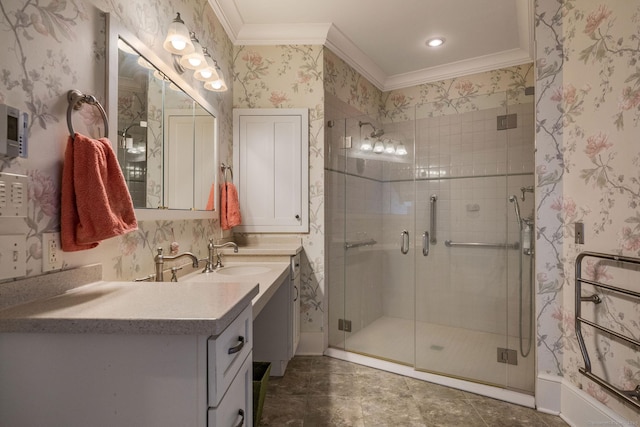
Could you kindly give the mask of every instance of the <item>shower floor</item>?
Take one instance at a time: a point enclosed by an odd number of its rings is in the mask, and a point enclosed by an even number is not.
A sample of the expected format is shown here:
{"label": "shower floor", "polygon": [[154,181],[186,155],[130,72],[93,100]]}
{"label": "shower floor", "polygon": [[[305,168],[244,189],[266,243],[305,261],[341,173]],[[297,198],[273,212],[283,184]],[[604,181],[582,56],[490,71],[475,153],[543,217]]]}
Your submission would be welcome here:
{"label": "shower floor", "polygon": [[[416,322],[418,342],[414,350],[414,321],[406,319],[384,316],[377,319],[363,329],[350,335],[345,341],[336,346],[349,351],[413,366],[415,361],[416,369],[498,386],[530,393],[534,392],[534,362],[533,351],[524,359],[519,353],[519,338],[422,322]],[[518,350],[517,365],[511,365],[497,362],[497,347]]]}

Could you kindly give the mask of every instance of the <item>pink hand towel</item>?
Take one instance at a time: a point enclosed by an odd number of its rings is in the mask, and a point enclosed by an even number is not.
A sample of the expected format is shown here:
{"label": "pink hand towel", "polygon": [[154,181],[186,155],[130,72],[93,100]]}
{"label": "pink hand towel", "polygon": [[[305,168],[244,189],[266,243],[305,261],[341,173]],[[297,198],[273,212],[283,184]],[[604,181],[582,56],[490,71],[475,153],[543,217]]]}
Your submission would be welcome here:
{"label": "pink hand towel", "polygon": [[208,211],[214,210],[214,206],[215,188],[215,183],[211,185],[211,186],[209,195],[205,210],[210,210]]}
{"label": "pink hand towel", "polygon": [[137,229],[137,223],[131,198],[116,157],[111,147],[111,144],[107,138],[93,139],[77,133],[68,139],[62,176],[61,213],[61,243],[63,251],[76,251],[94,248],[102,240],[124,234]]}
{"label": "pink hand towel", "polygon": [[236,187],[233,183],[228,182],[221,185],[221,203],[220,210],[221,228],[224,230],[228,230],[233,227],[241,224],[241,218],[238,194]]}

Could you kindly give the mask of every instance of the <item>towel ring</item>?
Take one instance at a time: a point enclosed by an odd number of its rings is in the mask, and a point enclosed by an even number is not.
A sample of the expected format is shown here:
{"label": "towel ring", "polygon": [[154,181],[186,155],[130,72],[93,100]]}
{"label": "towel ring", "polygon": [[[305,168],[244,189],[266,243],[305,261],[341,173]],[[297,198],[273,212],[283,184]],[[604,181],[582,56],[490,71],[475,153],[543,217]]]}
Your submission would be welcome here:
{"label": "towel ring", "polygon": [[108,137],[108,132],[109,126],[106,113],[103,107],[93,95],[86,95],[76,89],[68,91],[67,97],[69,104],[67,111],[67,122],[71,137],[75,135],[75,132],[73,128],[71,116],[72,110],[79,110],[84,102],[85,103],[97,107],[101,114],[105,127],[105,137]]}

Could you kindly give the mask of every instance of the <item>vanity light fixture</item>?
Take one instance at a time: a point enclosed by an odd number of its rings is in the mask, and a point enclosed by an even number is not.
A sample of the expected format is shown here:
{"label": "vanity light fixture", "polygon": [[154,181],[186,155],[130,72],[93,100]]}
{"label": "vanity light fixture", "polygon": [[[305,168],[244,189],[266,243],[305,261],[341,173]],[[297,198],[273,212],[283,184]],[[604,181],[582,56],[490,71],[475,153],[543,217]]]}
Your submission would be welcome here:
{"label": "vanity light fixture", "polygon": [[137,59],[137,63],[141,66],[147,69],[152,70],[156,70],[156,68],[148,61],[143,57],[141,56]]}
{"label": "vanity light fixture", "polygon": [[377,154],[380,154],[384,152],[385,150],[384,144],[379,140],[377,140],[374,145],[373,148],[373,152]]}
{"label": "vanity light fixture", "polygon": [[384,143],[384,152],[388,154],[394,154],[396,150],[393,144],[390,140],[385,140]]}
{"label": "vanity light fixture", "polygon": [[216,60],[213,60],[218,78],[215,80],[205,82],[204,87],[205,89],[216,92],[222,92],[228,89],[225,81],[223,73],[221,69],[218,65]]}
{"label": "vanity light fixture", "polygon": [[199,41],[196,37],[195,33],[191,32],[190,35],[191,41],[194,47],[194,51],[188,54],[184,55],[180,58],[179,63],[182,67],[187,69],[196,70],[206,67],[207,65],[204,55],[202,46],[200,45]]}
{"label": "vanity light fixture", "polygon": [[360,149],[363,151],[371,151],[373,150],[373,146],[370,139],[367,137],[365,137],[360,146]]}
{"label": "vanity light fixture", "polygon": [[196,49],[191,41],[191,39],[189,31],[181,17],[179,12],[168,28],[167,35],[163,45],[164,49],[176,55],[185,55],[192,52]]}
{"label": "vanity light fixture", "polygon": [[433,48],[442,46],[444,44],[445,40],[443,37],[435,37],[430,39],[426,41],[427,46],[428,46]]}
{"label": "vanity light fixture", "polygon": [[214,81],[219,78],[214,61],[208,51],[207,48],[203,48],[203,52],[205,61],[205,66],[196,70],[194,73],[194,79],[205,82]]}
{"label": "vanity light fixture", "polygon": [[222,92],[228,90],[227,86],[219,66],[208,51],[206,47],[202,47],[194,32],[190,32],[178,12],[176,17],[170,25],[167,34],[163,47],[173,55],[174,65],[175,70],[180,74],[184,73],[185,69],[194,70],[193,78],[205,83],[205,89],[217,92]]}
{"label": "vanity light fixture", "polygon": [[399,142],[396,147],[395,153],[398,155],[403,156],[408,154],[408,153],[403,143]]}

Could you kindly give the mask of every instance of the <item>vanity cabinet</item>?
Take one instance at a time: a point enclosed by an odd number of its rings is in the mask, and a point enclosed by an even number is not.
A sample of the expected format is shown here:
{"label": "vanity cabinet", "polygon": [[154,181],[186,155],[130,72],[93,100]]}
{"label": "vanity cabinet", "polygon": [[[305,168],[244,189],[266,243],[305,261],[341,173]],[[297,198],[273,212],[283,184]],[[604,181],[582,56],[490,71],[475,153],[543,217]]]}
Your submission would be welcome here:
{"label": "vanity cabinet", "polygon": [[308,182],[309,144],[308,109],[235,109],[233,121],[234,125],[233,145],[234,165],[234,182],[237,186],[242,217],[242,225],[235,227],[236,232],[309,232],[309,186]]}
{"label": "vanity cabinet", "polygon": [[291,289],[293,294],[292,297],[292,343],[290,356],[293,357],[297,350],[300,339],[301,330],[300,332],[301,296],[300,260],[300,255],[299,253],[291,257]]}
{"label": "vanity cabinet", "polygon": [[254,359],[258,361],[271,362],[271,376],[283,376],[290,359],[294,357],[300,338],[300,253],[284,259],[289,259],[289,270],[286,278],[264,308],[258,314],[254,320]]}
{"label": "vanity cabinet", "polygon": [[67,426],[186,426],[203,427],[252,426],[252,309],[249,305],[222,333],[215,337],[199,335],[156,335],[69,333],[1,333],[0,339],[0,426],[46,425]]}

